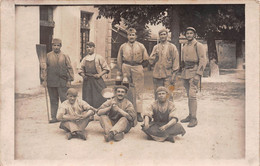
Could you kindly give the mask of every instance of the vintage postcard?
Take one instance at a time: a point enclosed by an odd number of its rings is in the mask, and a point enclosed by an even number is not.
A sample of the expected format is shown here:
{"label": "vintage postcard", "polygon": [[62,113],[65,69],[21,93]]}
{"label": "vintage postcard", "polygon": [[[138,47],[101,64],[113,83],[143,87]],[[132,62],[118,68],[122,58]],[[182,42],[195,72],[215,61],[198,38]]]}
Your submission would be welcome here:
{"label": "vintage postcard", "polygon": [[92,1],[40,0],[36,1],[18,0],[2,0],[1,5],[1,75],[1,103],[0,126],[1,136],[0,165],[103,165],[107,166],[128,165],[249,165],[259,165],[259,44],[259,1],[250,0],[224,1],[199,0],[195,1],[126,1]]}

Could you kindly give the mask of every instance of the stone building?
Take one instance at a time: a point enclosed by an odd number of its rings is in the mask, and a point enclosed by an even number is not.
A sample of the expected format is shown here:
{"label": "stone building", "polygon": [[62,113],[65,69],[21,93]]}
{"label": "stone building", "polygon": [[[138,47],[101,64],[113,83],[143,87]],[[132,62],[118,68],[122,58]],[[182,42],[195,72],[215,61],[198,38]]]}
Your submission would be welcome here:
{"label": "stone building", "polygon": [[112,32],[111,27],[111,20],[102,18],[97,20],[98,9],[91,6],[15,6],[15,72],[16,92],[21,92],[30,89],[36,88],[40,86],[39,69],[39,63],[36,51],[36,44],[46,44],[47,48],[47,52],[51,51],[51,42],[53,38],[58,38],[62,39],[62,47],[61,49],[64,53],[69,55],[75,74],[75,80],[73,83],[79,82],[81,78],[77,73],[77,68],[79,65],[80,61],[86,53],[85,43],[88,41],[93,41],[96,45],[96,53],[97,53],[105,57],[108,63],[110,64],[111,50],[111,36]]}

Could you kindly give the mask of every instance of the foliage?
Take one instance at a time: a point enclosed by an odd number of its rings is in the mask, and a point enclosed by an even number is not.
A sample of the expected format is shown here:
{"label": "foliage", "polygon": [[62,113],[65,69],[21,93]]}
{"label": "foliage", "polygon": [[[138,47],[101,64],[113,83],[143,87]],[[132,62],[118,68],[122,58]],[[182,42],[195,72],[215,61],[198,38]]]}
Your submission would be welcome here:
{"label": "foliage", "polygon": [[[130,27],[134,27],[139,30],[147,29],[147,24],[156,25],[161,23],[168,28],[171,29],[173,24],[179,24],[182,32],[184,32],[185,28],[191,26],[195,27],[200,37],[211,37],[217,34],[220,37],[236,37],[240,37],[244,38],[245,24],[244,9],[244,5],[112,5],[108,6],[97,6],[99,10],[99,14],[97,18],[101,18],[101,16],[113,19],[113,24],[119,24],[123,19],[126,26]],[[177,10],[179,15],[179,23],[174,22],[172,12],[173,10]]]}

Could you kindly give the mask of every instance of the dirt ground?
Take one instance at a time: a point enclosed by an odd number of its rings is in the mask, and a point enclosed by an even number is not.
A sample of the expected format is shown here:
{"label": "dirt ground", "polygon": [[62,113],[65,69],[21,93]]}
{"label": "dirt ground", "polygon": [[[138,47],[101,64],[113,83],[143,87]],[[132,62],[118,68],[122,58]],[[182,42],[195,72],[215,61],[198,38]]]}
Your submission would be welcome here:
{"label": "dirt ground", "polygon": [[[184,159],[188,160],[197,159],[239,159],[245,157],[245,87],[244,72],[225,74],[214,80],[207,78],[203,78],[202,91],[198,93],[198,125],[194,128],[188,128],[186,124],[182,124],[186,130],[185,136],[177,136],[175,143],[165,142],[158,142],[146,140],[146,136],[141,130],[140,123],[128,133],[122,141],[106,143],[103,136],[103,132],[98,121],[94,121],[89,124],[86,129],[87,137],[86,141],[78,139],[67,140],[64,131],[60,129],[58,123],[52,124],[48,124],[47,119],[46,106],[44,93],[30,95],[16,94],[16,107],[15,154],[15,158],[19,160],[30,159],[42,159],[53,160],[74,159],[95,160],[104,161],[105,165],[116,165],[122,161],[126,160],[135,162],[151,161],[157,163],[168,160]],[[174,98],[180,120],[188,115],[187,98],[181,81],[178,80],[174,93]],[[153,88],[151,76],[151,72],[145,72],[145,84],[144,103],[143,108],[153,101]],[[75,86],[81,92],[81,85]]]}

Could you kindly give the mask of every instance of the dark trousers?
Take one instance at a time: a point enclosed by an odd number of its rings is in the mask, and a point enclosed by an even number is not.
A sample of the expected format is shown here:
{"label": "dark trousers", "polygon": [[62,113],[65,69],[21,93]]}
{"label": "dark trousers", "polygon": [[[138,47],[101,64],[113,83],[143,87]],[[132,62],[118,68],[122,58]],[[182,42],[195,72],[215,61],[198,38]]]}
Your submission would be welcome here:
{"label": "dark trousers", "polygon": [[61,102],[61,103],[66,100],[66,95],[68,88],[66,87],[48,87],[48,91],[50,100],[51,110],[51,119],[56,119],[57,112],[59,104],[59,98]]}

